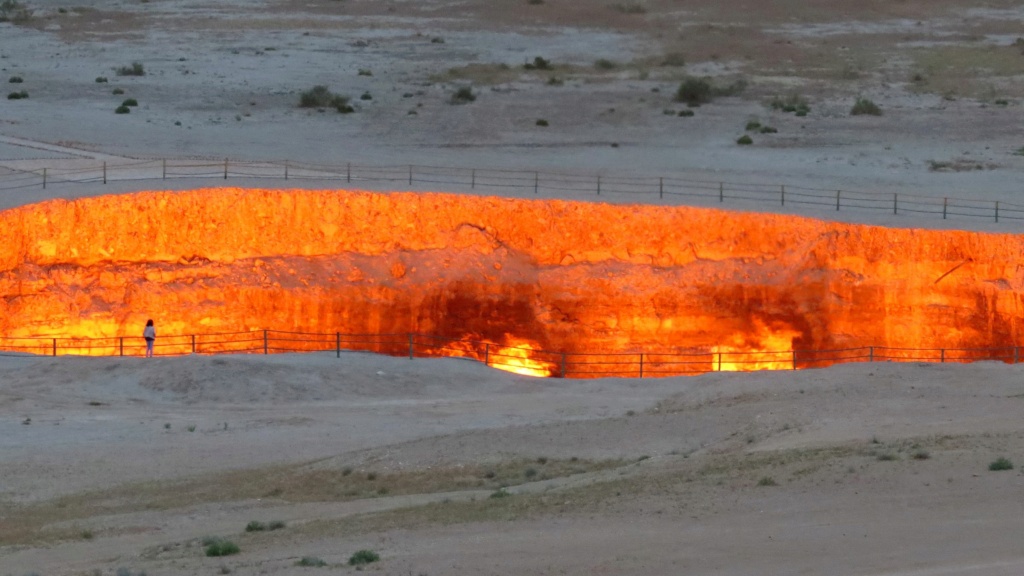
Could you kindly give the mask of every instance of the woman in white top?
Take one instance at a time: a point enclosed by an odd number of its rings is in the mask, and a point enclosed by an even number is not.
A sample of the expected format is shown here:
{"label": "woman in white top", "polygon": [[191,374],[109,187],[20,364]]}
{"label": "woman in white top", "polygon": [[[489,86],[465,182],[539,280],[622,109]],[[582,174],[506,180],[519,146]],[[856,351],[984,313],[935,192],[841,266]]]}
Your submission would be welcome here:
{"label": "woman in white top", "polygon": [[146,352],[145,356],[149,358],[153,357],[153,351],[156,334],[153,320],[149,319],[144,330],[143,335],[146,341]]}

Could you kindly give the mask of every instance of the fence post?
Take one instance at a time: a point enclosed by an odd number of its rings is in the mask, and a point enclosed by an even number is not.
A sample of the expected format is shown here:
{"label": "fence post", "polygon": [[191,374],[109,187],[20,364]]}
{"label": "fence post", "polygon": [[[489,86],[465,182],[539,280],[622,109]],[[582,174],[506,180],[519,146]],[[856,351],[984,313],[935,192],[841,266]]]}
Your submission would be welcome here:
{"label": "fence post", "polygon": [[166,180],[167,166],[167,160],[163,158],[162,163],[162,179]]}
{"label": "fence post", "polygon": [[796,358],[797,352],[798,351],[794,350],[792,352],[792,368],[793,370],[797,370],[797,356]]}
{"label": "fence post", "polygon": [[414,354],[414,338],[412,333],[408,333],[409,354],[409,358],[413,360]]}
{"label": "fence post", "polygon": [[535,172],[534,193],[536,194],[538,193],[539,185],[539,172]]}
{"label": "fence post", "polygon": [[944,363],[945,359],[944,348],[942,349],[940,349],[940,363]]}
{"label": "fence post", "polygon": [[284,162],[284,179],[288,181],[289,175],[289,168],[288,161],[287,158]]}
{"label": "fence post", "polygon": [[413,182],[413,166],[409,164],[409,177],[408,182],[409,186],[412,186]]}
{"label": "fence post", "polygon": [[228,176],[228,160],[226,157],[224,164],[224,179],[227,180]]}
{"label": "fence post", "polygon": [[999,221],[999,201],[995,201],[995,222],[998,223]]}
{"label": "fence post", "polygon": [[336,357],[340,359],[340,332],[336,332]]}
{"label": "fence post", "polygon": [[724,184],[720,182],[719,189],[719,197],[720,203],[725,201],[724,200]]}
{"label": "fence post", "polygon": [[663,198],[664,187],[663,184],[663,177],[659,177],[659,198]]}
{"label": "fence post", "polygon": [[264,355],[268,354],[268,330],[265,329],[263,332],[263,341]]}
{"label": "fence post", "polygon": [[894,215],[898,214],[898,193],[894,193],[894,197],[893,210]]}
{"label": "fence post", "polygon": [[194,354],[196,353],[196,337],[193,333],[193,335],[191,335],[191,353]]}
{"label": "fence post", "polygon": [[780,187],[781,193],[781,206],[785,206],[785,185],[781,185]]}
{"label": "fence post", "polygon": [[47,185],[47,168],[44,167],[42,173],[42,185],[43,189],[46,189]]}
{"label": "fence post", "polygon": [[945,220],[947,217],[947,210],[948,198],[944,198],[943,201],[943,219]]}
{"label": "fence post", "polygon": [[57,353],[57,343],[56,345],[57,339],[53,337],[52,342],[52,356],[56,357]]}
{"label": "fence post", "polygon": [[107,185],[107,164],[105,160],[103,163],[103,183]]}
{"label": "fence post", "polygon": [[563,352],[561,355],[561,378],[567,378],[567,368],[566,353]]}
{"label": "fence post", "polygon": [[869,348],[869,362],[873,362],[874,356],[873,350],[874,348],[875,347],[871,346]]}
{"label": "fence post", "polygon": [[347,165],[346,177],[346,181],[350,183],[351,181],[351,162],[348,162]]}
{"label": "fence post", "polygon": [[639,359],[639,376],[642,380],[643,376],[644,358],[644,354],[640,352]]}
{"label": "fence post", "polygon": [[601,176],[597,176],[597,195],[600,195],[601,189]]}
{"label": "fence post", "polygon": [[119,338],[119,355],[123,357],[124,355],[124,338],[123,336]]}
{"label": "fence post", "polygon": [[475,169],[471,169],[471,189],[475,189]]}
{"label": "fence post", "polygon": [[841,190],[837,190],[836,197],[836,211],[840,211],[841,194]]}
{"label": "fence post", "polygon": [[718,351],[718,360],[717,371],[721,372],[722,357],[722,353]]}

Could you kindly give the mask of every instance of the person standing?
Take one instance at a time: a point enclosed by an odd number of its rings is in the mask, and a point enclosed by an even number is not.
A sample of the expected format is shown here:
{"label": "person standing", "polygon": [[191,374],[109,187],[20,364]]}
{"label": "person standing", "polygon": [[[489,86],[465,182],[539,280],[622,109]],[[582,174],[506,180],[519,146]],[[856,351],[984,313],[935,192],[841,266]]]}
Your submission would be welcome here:
{"label": "person standing", "polygon": [[146,324],[143,334],[143,336],[146,341],[146,352],[145,356],[149,358],[153,357],[153,351],[156,335],[153,319],[149,319]]}

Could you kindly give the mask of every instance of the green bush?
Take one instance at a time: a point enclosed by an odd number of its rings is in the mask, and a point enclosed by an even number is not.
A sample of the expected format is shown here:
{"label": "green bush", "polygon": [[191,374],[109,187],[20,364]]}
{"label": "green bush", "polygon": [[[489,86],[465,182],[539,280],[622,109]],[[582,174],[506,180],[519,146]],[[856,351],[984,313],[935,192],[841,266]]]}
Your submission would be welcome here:
{"label": "green bush", "polygon": [[134,98],[127,98],[129,99],[125,99],[122,103],[122,106],[135,107],[139,106],[138,105],[138,101]]}
{"label": "green bush", "polygon": [[295,563],[297,566],[310,567],[322,567],[327,565],[327,562],[317,557],[313,556],[305,556]]}
{"label": "green bush", "polygon": [[120,95],[124,94],[124,90],[120,88],[116,88],[112,90],[112,94],[115,95]]}
{"label": "green bush", "polygon": [[368,92],[364,92],[360,97],[360,99],[366,101],[371,100],[373,99],[372,95]]}
{"label": "green bush", "polygon": [[23,91],[9,93],[7,97],[10,100],[26,99],[30,96],[27,91],[21,90]]}
{"label": "green bush", "polygon": [[131,110],[129,107],[123,105],[116,108],[115,111],[116,114],[129,114]]}
{"label": "green bush", "polygon": [[119,76],[144,76],[145,72],[143,64],[139,62],[133,62],[131,65],[125,66],[115,69],[116,74]]}
{"label": "green bush", "polygon": [[749,145],[753,144],[753,142],[752,138],[748,135],[744,135],[739,138],[736,141],[738,145]]}
{"label": "green bush", "polygon": [[524,64],[524,69],[531,70],[552,70],[551,62],[543,57],[538,56],[534,58],[533,62],[528,62]]}
{"label": "green bush", "polygon": [[13,76],[9,78],[9,83],[21,83],[23,82],[23,78],[19,76]]}
{"label": "green bush", "polygon": [[746,124],[745,129],[747,131],[754,131],[759,130],[762,126],[759,121],[750,121]]}
{"label": "green bush", "polygon": [[301,93],[300,96],[299,107],[306,108],[320,108],[333,107],[340,113],[349,113],[354,112],[354,108],[349,105],[349,97],[335,94],[330,91],[327,86],[322,85],[318,85]]}
{"label": "green bush", "polygon": [[286,527],[286,522],[279,520],[274,520],[269,522],[267,526],[268,530],[272,531],[282,529]]}
{"label": "green bush", "polygon": [[359,69],[358,71],[358,75],[361,76],[373,76],[372,70],[368,69]]}
{"label": "green bush", "polygon": [[452,104],[463,104],[475,101],[476,96],[473,92],[471,87],[461,87],[452,95],[450,100]]}
{"label": "green bush", "polygon": [[681,117],[693,117],[695,114],[693,110],[687,109],[686,110],[682,110],[678,112],[678,116]]}
{"label": "green bush", "polygon": [[547,120],[543,119],[539,119],[536,121],[536,125],[539,126],[543,127],[547,127],[549,126],[549,122]]}
{"label": "green bush", "polygon": [[777,129],[771,126],[762,126],[759,130],[760,133],[764,134],[777,133],[778,131]]}
{"label": "green bush", "polygon": [[99,78],[98,76],[95,80],[96,83],[107,83],[108,81],[107,77],[101,76]]}
{"label": "green bush", "polygon": [[996,460],[990,463],[989,468],[990,471],[999,471],[1012,470],[1014,467],[1011,461],[1004,457],[1001,457]]}
{"label": "green bush", "polygon": [[850,114],[855,116],[858,115],[873,115],[878,116],[882,115],[881,109],[872,101],[866,98],[858,97],[851,109]]}
{"label": "green bush", "polygon": [[250,522],[245,526],[245,531],[248,532],[265,531],[267,528],[266,524],[255,520]]}
{"label": "green bush", "polygon": [[354,566],[359,566],[378,561],[380,558],[378,554],[368,549],[364,549],[353,553],[349,559],[348,564]]}
{"label": "green bush", "polygon": [[612,70],[617,68],[617,63],[608,59],[602,58],[595,61],[594,67],[599,70]]}
{"label": "green bush", "polygon": [[240,552],[239,547],[231,541],[218,538],[209,538],[204,540],[205,550],[206,557],[218,557],[236,554]]}
{"label": "green bush", "polygon": [[676,92],[675,100],[693,106],[697,106],[711,101],[712,97],[712,87],[710,81],[704,78],[687,77],[681,83]]}

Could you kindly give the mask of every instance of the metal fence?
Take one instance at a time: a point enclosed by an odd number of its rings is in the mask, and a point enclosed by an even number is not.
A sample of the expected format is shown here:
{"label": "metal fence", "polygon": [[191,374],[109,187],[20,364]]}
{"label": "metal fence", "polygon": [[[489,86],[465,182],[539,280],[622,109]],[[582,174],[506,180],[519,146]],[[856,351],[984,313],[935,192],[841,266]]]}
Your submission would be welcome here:
{"label": "metal fence", "polygon": [[[259,331],[160,336],[154,347],[156,356],[177,356],[189,354],[237,354],[330,353],[341,359],[344,353],[365,352],[414,358],[459,357],[481,362],[490,367],[563,378],[635,377],[642,378],[701,374],[716,371],[809,369],[854,362],[891,362],[966,363],[978,361],[994,361],[1016,364],[1020,359],[1021,348],[1016,346],[985,348],[907,348],[884,346],[865,346],[841,349],[738,352],[716,351],[712,348],[651,352],[560,352],[414,333],[373,334],[320,333],[271,330]],[[0,352],[45,356],[71,355],[92,356],[144,356],[146,342],[140,337],[80,338],[76,337],[0,337]]]}
{"label": "metal fence", "polygon": [[818,211],[856,211],[898,215],[920,215],[944,219],[960,218],[995,222],[1024,220],[1024,205],[998,201],[805,187],[779,184],[749,184],[659,176],[641,177],[623,177],[530,171],[405,165],[373,166],[348,163],[344,165],[322,165],[294,162],[203,161],[175,159],[162,159],[113,164],[103,163],[71,168],[43,168],[13,172],[0,178],[0,192],[81,183],[107,183],[113,181],[167,180],[185,178],[206,178],[227,180],[234,178],[333,181],[352,183],[387,183],[395,187],[433,186],[475,190],[508,191],[558,196],[575,195],[630,197],[640,202],[655,197],[681,204],[735,204],[753,203],[761,207],[812,208]]}

